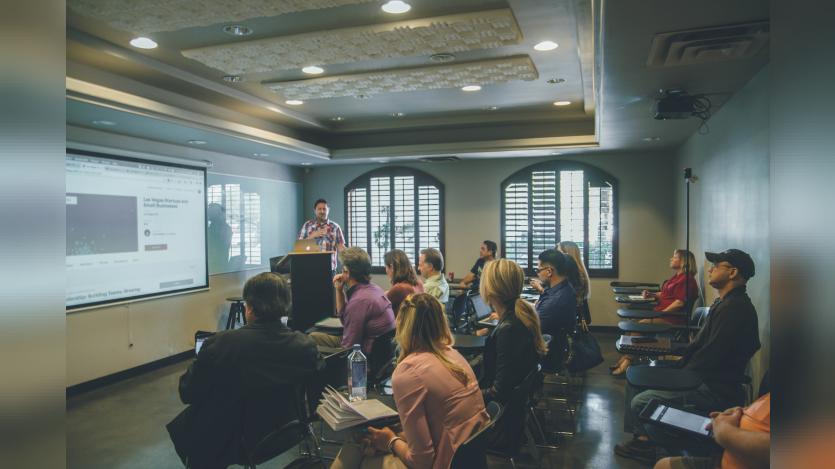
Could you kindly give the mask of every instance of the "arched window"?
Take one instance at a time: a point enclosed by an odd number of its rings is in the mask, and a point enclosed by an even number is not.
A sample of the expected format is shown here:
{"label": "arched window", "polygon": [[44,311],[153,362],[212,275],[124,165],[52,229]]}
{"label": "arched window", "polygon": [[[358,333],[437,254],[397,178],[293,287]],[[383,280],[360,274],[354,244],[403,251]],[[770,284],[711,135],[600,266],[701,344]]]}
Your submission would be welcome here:
{"label": "arched window", "polygon": [[502,250],[504,257],[515,261],[530,275],[534,275],[538,255],[544,250],[552,248],[560,241],[574,241],[579,245],[590,276],[603,277],[617,277],[617,235],[618,229],[617,182],[614,177],[592,166],[580,163],[563,161],[551,161],[526,167],[507,178],[501,185],[501,218]]}
{"label": "arched window", "polygon": [[347,244],[365,249],[371,257],[375,273],[384,271],[384,253],[395,248],[403,250],[416,264],[420,250],[431,247],[444,251],[443,185],[435,178],[421,171],[403,167],[388,167],[363,174],[345,187],[345,218],[347,226]]}

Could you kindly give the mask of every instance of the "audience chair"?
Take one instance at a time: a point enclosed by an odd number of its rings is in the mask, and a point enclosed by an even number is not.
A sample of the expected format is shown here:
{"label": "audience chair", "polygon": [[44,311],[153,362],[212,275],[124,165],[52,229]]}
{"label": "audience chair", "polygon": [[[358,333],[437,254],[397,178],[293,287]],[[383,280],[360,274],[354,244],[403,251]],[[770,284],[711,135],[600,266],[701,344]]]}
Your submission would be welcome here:
{"label": "audience chair", "polygon": [[396,331],[394,329],[374,339],[371,350],[368,357],[368,377],[367,386],[370,387],[383,383],[392,373],[394,368],[395,350],[394,336]]}
{"label": "audience chair", "polygon": [[486,453],[488,444],[489,432],[501,416],[504,410],[499,403],[491,401],[486,405],[486,410],[490,417],[488,423],[479,429],[464,442],[456,451],[451,464],[451,469],[487,469]]}
{"label": "audience chair", "polygon": [[496,440],[492,440],[487,448],[487,454],[508,460],[515,469],[515,460],[521,451],[523,445],[527,444],[532,456],[537,460],[539,459],[539,452],[529,425],[529,418],[531,414],[531,398],[538,382],[541,382],[541,373],[539,365],[518,385],[512,391],[510,397],[500,419],[498,419],[496,432],[501,431],[503,447],[495,447]]}

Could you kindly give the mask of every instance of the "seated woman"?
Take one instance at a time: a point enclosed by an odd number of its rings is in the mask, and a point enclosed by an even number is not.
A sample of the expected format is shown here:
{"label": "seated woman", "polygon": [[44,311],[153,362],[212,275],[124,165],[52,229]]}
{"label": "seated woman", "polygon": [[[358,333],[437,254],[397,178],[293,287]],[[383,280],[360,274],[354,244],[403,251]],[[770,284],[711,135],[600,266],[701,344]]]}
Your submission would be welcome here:
{"label": "seated woman", "polygon": [[393,391],[403,431],[398,433],[387,427],[380,429],[369,427],[359,444],[345,443],[331,468],[422,468],[445,469],[449,467],[456,450],[470,436],[489,421],[475,375],[467,362],[452,346],[453,341],[441,303],[430,295],[424,293],[405,298],[397,318],[396,339],[401,347],[397,365],[392,378]]}
{"label": "seated woman", "polygon": [[571,241],[562,241],[557,244],[557,249],[574,262],[569,262],[568,277],[569,282],[574,288],[577,296],[578,304],[578,323],[585,321],[586,326],[592,323],[588,301],[590,297],[590,279],[582,259],[581,253],[578,245]]}
{"label": "seated woman", "polygon": [[385,270],[391,284],[391,288],[385,292],[386,296],[391,302],[393,311],[396,317],[401,303],[404,299],[410,295],[424,292],[423,287],[423,283],[419,280],[414,267],[405,252],[399,249],[395,249],[388,252],[384,255],[384,260]]}
{"label": "seated woman", "polygon": [[480,282],[480,295],[496,312],[499,322],[487,339],[483,356],[482,376],[479,383],[486,401],[496,401],[505,406],[505,412],[495,429],[491,443],[492,448],[505,448],[510,441],[522,434],[524,422],[524,402],[517,400],[511,401],[512,392],[535,368],[548,351],[541,333],[539,318],[532,305],[520,298],[524,283],[524,272],[515,262],[504,258],[485,263]]}
{"label": "seated woman", "polygon": [[[657,302],[653,310],[664,313],[678,313],[683,312],[693,304],[698,297],[699,293],[698,286],[695,278],[697,271],[695,256],[691,252],[684,249],[676,249],[670,259],[669,266],[675,273],[672,277],[663,283],[660,292],[651,292],[644,290],[642,295],[646,298],[654,298]],[[612,375],[619,376],[624,374],[634,358],[632,355],[623,355],[617,364],[611,367]],[[680,314],[674,315],[663,315],[655,320],[674,325],[686,325],[686,317]],[[646,323],[654,321],[650,319],[645,319],[638,322]]]}

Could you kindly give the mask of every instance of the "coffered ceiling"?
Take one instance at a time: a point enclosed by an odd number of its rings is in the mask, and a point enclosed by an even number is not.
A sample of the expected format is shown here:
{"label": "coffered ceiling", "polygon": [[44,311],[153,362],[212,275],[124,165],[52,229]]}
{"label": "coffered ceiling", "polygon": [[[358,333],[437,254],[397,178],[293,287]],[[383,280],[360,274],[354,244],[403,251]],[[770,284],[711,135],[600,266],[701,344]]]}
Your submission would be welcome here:
{"label": "coffered ceiling", "polygon": [[[206,149],[293,164],[327,164],[447,155],[475,158],[533,156],[608,148],[638,148],[678,144],[696,128],[693,121],[677,122],[663,129],[648,116],[653,94],[659,86],[684,86],[696,80],[700,86],[694,92],[720,91],[717,107],[768,60],[765,52],[723,64],[713,60],[686,66],[654,69],[646,64],[651,42],[657,33],[767,19],[767,2],[742,0],[729,6],[715,0],[716,11],[682,2],[680,10],[693,10],[694,15],[674,14],[663,1],[537,0],[406,0],[412,9],[398,15],[383,11],[384,0],[68,0],[67,55],[68,126],[75,129],[93,129],[184,145],[190,140],[204,141]],[[133,47],[130,40],[147,37],[159,45],[151,50]],[[646,136],[659,134],[662,140],[645,141]],[[664,84],[664,77],[676,77],[677,83]]]}

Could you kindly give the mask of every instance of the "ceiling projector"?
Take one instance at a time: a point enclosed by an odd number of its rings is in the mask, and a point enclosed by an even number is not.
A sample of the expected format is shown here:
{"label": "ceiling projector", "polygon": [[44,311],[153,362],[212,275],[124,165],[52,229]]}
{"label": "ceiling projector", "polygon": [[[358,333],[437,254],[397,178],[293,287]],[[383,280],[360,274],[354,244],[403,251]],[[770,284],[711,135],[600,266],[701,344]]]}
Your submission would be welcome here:
{"label": "ceiling projector", "polygon": [[702,97],[690,95],[684,90],[672,89],[670,90],[662,90],[661,95],[655,102],[652,109],[653,118],[658,120],[687,119],[702,110],[699,101]]}

